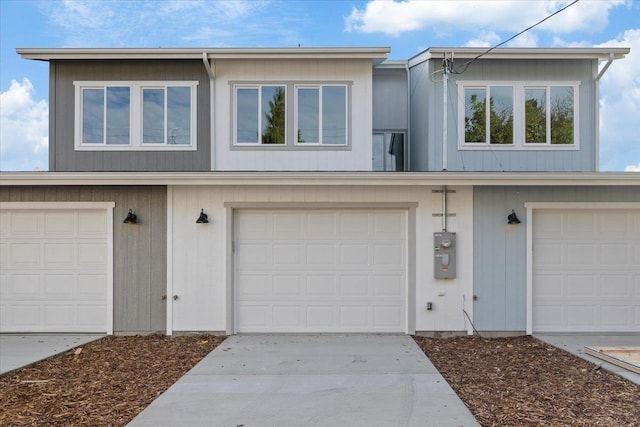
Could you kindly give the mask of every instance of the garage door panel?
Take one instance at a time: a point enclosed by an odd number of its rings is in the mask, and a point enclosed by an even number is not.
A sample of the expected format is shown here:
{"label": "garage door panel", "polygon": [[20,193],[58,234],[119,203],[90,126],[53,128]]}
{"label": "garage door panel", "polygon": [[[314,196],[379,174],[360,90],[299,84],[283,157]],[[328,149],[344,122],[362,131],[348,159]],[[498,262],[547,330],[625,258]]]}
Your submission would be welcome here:
{"label": "garage door panel", "polygon": [[[351,332],[401,332],[405,330],[406,280],[406,211],[319,210],[247,211],[236,212],[235,222],[236,250],[236,331],[241,332]],[[254,252],[257,246],[265,248],[260,264],[247,255]],[[384,228],[385,220],[389,226]]]}
{"label": "garage door panel", "polygon": [[534,211],[533,232],[533,331],[538,332],[638,332],[637,310],[640,305],[639,274],[640,262],[636,262],[637,252],[636,247],[640,245],[640,233],[634,233],[639,215],[636,211]]}
{"label": "garage door panel", "polygon": [[[0,332],[107,332],[107,303],[109,279],[108,232],[109,215],[106,209],[37,209],[3,209],[2,216],[4,222],[1,287],[3,317],[0,326]],[[84,226],[79,219],[85,220]]]}

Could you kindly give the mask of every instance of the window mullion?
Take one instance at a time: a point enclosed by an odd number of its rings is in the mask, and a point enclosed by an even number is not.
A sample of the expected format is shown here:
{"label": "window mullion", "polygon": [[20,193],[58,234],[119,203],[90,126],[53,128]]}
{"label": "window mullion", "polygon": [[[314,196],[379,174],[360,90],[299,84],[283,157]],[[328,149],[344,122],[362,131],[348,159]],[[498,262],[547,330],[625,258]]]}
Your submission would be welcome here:
{"label": "window mullion", "polygon": [[261,145],[263,144],[262,137],[262,121],[263,117],[262,104],[262,86],[258,84],[257,88],[258,94],[258,103],[257,107],[258,111],[257,134],[258,144]]}

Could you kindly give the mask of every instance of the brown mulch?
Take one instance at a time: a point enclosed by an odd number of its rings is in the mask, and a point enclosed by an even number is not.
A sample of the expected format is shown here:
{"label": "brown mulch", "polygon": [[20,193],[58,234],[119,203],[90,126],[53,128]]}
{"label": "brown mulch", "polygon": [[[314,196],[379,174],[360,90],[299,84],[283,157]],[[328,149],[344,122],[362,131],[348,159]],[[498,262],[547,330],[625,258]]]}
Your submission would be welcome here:
{"label": "brown mulch", "polygon": [[553,347],[531,337],[485,339],[478,337],[460,337],[445,339],[413,337],[443,376],[483,426],[640,426],[640,386],[596,366],[567,352]]}
{"label": "brown mulch", "polygon": [[224,337],[207,335],[172,337],[154,335],[150,336],[106,337],[35,364],[0,376],[0,426],[124,426],[212,350],[223,341]]}

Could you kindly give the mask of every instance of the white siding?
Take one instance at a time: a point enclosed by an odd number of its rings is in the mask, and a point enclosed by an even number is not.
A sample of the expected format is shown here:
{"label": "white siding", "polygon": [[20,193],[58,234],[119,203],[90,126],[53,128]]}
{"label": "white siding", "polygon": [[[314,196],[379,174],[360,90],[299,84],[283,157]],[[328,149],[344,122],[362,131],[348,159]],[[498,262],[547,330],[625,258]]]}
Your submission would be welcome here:
{"label": "white siding", "polygon": [[[413,270],[408,271],[409,291],[408,325],[418,331],[464,331],[469,326],[464,322],[463,301],[471,317],[472,279],[472,238],[473,234],[472,211],[472,192],[470,188],[455,188],[457,192],[448,196],[449,212],[457,215],[449,218],[447,230],[457,232],[458,250],[458,274],[455,280],[433,280],[433,233],[441,230],[441,218],[431,215],[441,212],[441,194],[432,192],[430,187],[316,186],[206,186],[196,187],[179,186],[171,188],[169,202],[172,213],[169,228],[169,250],[172,254],[168,287],[180,298],[168,302],[173,308],[173,330],[180,331],[211,330],[224,331],[232,327],[227,321],[229,305],[227,287],[231,280],[232,273],[227,265],[231,247],[227,240],[232,235],[228,222],[228,214],[234,204],[265,208],[278,204],[286,203],[302,210],[308,203],[338,209],[359,204],[373,208],[390,203],[411,206],[418,204],[415,210],[415,225],[409,220],[409,259],[414,259]],[[201,208],[209,215],[210,224],[195,224]],[[434,302],[434,309],[428,312],[425,307],[428,301]]]}
{"label": "white siding", "polygon": [[[372,64],[370,60],[310,60],[306,61],[284,60],[261,61],[241,60],[223,60],[216,62],[214,148],[212,170],[261,171],[370,171],[372,164]],[[234,83],[316,83],[349,83],[351,105],[350,118],[350,149],[329,150],[291,147],[239,149],[232,149],[233,127],[233,109],[232,92]],[[293,105],[289,102],[287,118],[292,118]],[[288,127],[294,127],[293,120],[288,120]]]}

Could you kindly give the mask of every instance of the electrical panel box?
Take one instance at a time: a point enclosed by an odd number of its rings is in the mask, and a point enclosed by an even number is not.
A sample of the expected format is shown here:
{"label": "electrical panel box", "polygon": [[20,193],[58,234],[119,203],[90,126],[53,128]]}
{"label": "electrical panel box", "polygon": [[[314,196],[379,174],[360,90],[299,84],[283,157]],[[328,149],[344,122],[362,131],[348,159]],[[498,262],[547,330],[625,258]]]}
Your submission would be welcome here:
{"label": "electrical panel box", "polygon": [[434,235],[434,279],[454,279],[456,276],[456,233],[448,232],[436,232]]}

